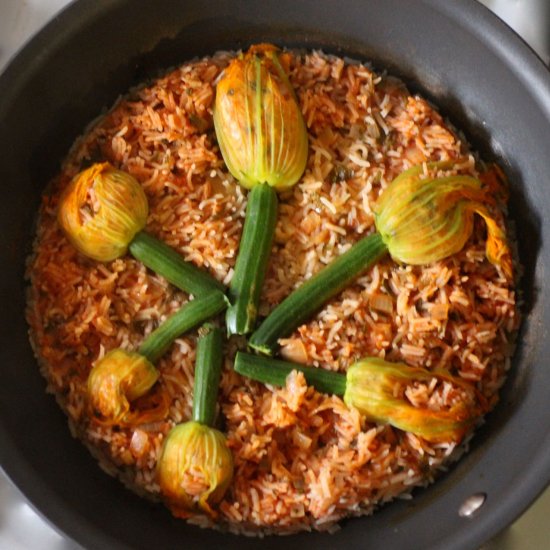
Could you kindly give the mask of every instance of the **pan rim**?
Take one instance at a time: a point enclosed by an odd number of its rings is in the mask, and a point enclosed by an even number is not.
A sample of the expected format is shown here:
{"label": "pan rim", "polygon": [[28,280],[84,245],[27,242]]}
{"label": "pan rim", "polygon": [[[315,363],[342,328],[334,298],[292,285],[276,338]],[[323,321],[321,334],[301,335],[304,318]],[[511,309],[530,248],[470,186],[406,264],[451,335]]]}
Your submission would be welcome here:
{"label": "pan rim", "polygon": [[[474,34],[484,37],[493,51],[500,53],[503,61],[525,80],[530,82],[530,89],[550,121],[550,73],[540,58],[509,28],[484,6],[472,0],[460,0],[452,3],[435,0],[421,0],[426,4],[465,27]],[[86,538],[93,544],[117,547],[115,541],[108,540],[80,515],[68,514],[74,518],[66,520],[68,513],[62,500],[56,498],[55,491],[42,483],[39,472],[30,472],[25,460],[16,450],[9,435],[0,422],[0,463],[3,470],[17,487],[25,488],[24,492],[34,509],[59,531],[76,541]],[[96,14],[103,12],[106,8],[93,0],[75,0],[41,30],[12,58],[0,77],[0,113],[0,120],[4,111],[3,103],[9,109],[10,93],[15,93],[18,83],[25,82],[25,71],[40,62],[40,55],[47,57],[57,43],[64,40],[63,28],[78,26],[78,22],[88,21]],[[550,445],[546,445],[546,453],[541,452],[521,480],[523,499],[511,499],[500,503],[498,514],[493,514],[489,535],[493,536],[500,530],[503,519],[507,524],[520,514],[542,491],[541,479],[546,479],[546,484],[550,483]],[[472,526],[468,538],[471,543],[483,540],[487,533],[487,524],[483,525],[484,534],[477,533],[482,524]],[[458,541],[442,540],[446,548],[458,548]],[[116,5],[121,0],[110,0],[109,5]],[[507,44],[504,52],[500,47],[503,42]],[[77,530],[73,527],[77,521],[79,526]],[[12,90],[4,96],[2,91]],[[543,442],[550,442],[548,436]]]}

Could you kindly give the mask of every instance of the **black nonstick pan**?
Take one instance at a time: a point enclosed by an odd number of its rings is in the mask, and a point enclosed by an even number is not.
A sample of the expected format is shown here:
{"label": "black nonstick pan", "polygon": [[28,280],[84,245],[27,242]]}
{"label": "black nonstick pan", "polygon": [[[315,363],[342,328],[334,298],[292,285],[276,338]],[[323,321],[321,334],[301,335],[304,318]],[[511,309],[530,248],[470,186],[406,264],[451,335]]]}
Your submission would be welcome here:
{"label": "black nonstick pan", "polygon": [[[314,548],[475,549],[514,520],[550,482],[550,341],[550,296],[545,274],[550,265],[550,72],[515,34],[475,0],[266,0],[213,0],[206,2],[183,0],[78,0],[61,13],[21,51],[0,78],[0,293],[0,465],[40,513],[65,534],[87,548],[265,548]],[[411,89],[427,96],[484,156],[499,161],[512,184],[511,216],[516,223],[520,257],[525,272],[522,281],[524,319],[513,366],[499,404],[472,440],[470,452],[430,488],[415,491],[413,500],[390,503],[371,517],[347,520],[335,535],[316,533],[253,539],[194,528],[172,518],[167,510],[136,497],[100,470],[86,449],[70,436],[65,417],[46,390],[27,338],[24,271],[41,191],[54,174],[72,142],[101,111],[132,86],[190,58],[224,49],[239,49],[261,40],[289,47],[317,48],[365,61],[404,79]],[[461,513],[472,495],[483,503],[472,515]]]}

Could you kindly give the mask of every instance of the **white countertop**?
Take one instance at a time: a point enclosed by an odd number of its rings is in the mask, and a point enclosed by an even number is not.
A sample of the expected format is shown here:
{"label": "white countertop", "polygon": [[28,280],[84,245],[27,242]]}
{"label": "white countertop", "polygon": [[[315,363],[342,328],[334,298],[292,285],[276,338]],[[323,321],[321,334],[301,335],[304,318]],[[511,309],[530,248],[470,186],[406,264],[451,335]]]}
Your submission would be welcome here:
{"label": "white countertop", "polygon": [[[0,550],[78,550],[78,546],[62,537],[41,519],[31,508],[20,494],[0,472]],[[71,0],[0,0],[0,71],[19,48],[56,13]],[[546,63],[550,63],[550,2],[546,0],[480,0],[498,14],[511,26],[536,50]],[[509,528],[489,543],[484,546],[482,550],[539,550],[550,547],[550,489],[548,488],[529,510]]]}

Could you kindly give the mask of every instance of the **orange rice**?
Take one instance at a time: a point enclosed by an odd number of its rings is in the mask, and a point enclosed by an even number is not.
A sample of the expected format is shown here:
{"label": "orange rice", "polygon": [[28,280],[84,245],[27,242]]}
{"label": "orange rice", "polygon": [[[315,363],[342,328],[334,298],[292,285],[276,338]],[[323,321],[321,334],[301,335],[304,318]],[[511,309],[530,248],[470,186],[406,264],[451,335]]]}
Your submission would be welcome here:
{"label": "orange rice", "polygon": [[[60,193],[75,174],[93,162],[106,161],[138,178],[151,205],[147,230],[226,284],[231,281],[246,204],[246,194],[225,169],[213,132],[212,111],[216,81],[232,55],[222,53],[190,62],[119,100],[74,146],[43,199],[34,254],[29,265],[30,288],[27,315],[31,330],[31,339],[49,388],[68,416],[71,428],[99,459],[102,467],[142,495],[159,498],[155,469],[162,443],[171,426],[191,418],[196,332],[180,337],[158,365],[161,375],[157,391],[167,393],[171,403],[165,420],[132,428],[101,426],[87,415],[86,381],[93,362],[115,347],[135,350],[146,335],[190,298],[128,256],[105,264],[83,258],[68,242],[56,224],[56,209]],[[412,487],[429,484],[462,450],[453,444],[430,444],[421,438],[390,427],[369,423],[337,397],[321,394],[305,384],[302,374],[292,374],[284,388],[272,388],[240,377],[232,369],[232,356],[243,341],[235,338],[228,342],[219,398],[220,426],[226,434],[235,460],[235,478],[220,506],[216,526],[240,533],[285,533],[309,529],[332,530],[341,517],[371,513],[375,507],[396,497],[409,498]],[[408,92],[399,80],[375,73],[366,66],[316,52],[293,56],[290,79],[296,90],[309,133],[310,153],[306,171],[297,186],[282,194],[273,249],[260,309],[262,317],[295,288],[363,236],[374,231],[371,206],[388,183],[403,170],[426,161],[456,160],[455,172],[476,176],[483,164],[430,104]],[[514,287],[485,258],[485,230],[481,222],[462,252],[446,260],[423,267],[400,266],[388,258],[380,262],[280,344],[283,358],[343,373],[358,358],[373,355],[424,367],[445,369],[473,383],[493,407],[510,364],[519,318]],[[417,406],[443,407],[465,396],[446,382],[395,389]],[[211,519],[197,514],[188,520],[204,526],[214,524]]]}

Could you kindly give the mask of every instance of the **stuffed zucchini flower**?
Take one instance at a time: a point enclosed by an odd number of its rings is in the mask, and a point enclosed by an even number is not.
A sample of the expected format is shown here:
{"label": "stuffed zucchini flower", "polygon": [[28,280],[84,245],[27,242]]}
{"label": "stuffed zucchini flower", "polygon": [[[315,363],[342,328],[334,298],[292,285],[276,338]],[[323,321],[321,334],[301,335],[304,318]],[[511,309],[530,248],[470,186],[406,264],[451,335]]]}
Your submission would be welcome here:
{"label": "stuffed zucchini flower", "polygon": [[[338,294],[376,262],[388,253],[396,261],[415,265],[436,262],[452,255],[461,250],[472,233],[475,213],[483,218],[487,228],[486,256],[503,274],[511,283],[513,276],[512,260],[504,231],[498,224],[493,211],[495,186],[485,184],[481,179],[460,175],[437,177],[423,177],[423,166],[415,166],[396,177],[383,192],[374,208],[376,232],[359,240],[347,251],[305,282],[277,306],[251,336],[249,343],[253,348],[268,355],[273,353],[279,339],[285,337],[306,321],[329,300]],[[429,170],[452,169],[452,162],[428,163]]]}
{"label": "stuffed zucchini flower", "polygon": [[224,310],[226,306],[226,298],[221,292],[215,291],[204,297],[195,299],[185,304],[146,337],[136,352],[116,348],[112,350],[94,364],[88,376],[87,392],[92,417],[96,422],[108,425],[134,425],[163,418],[167,412],[168,404],[163,393],[141,402],[140,406],[132,407],[134,402],[148,394],[159,378],[160,373],[154,365],[168,350],[176,338]]}
{"label": "stuffed zucchini flower", "polygon": [[222,363],[222,338],[220,329],[207,322],[199,331],[196,356],[192,419],[173,427],[166,437],[157,466],[158,481],[163,499],[176,517],[187,517],[197,512],[202,512],[214,517],[216,513],[214,506],[222,500],[232,480],[233,474],[233,458],[224,435],[213,427],[216,416],[217,400]]}
{"label": "stuffed zucchini flower", "polygon": [[276,223],[278,202],[276,190],[290,188],[298,181],[306,166],[308,151],[308,136],[297,99],[288,78],[288,56],[269,44],[251,46],[247,52],[236,57],[226,69],[217,86],[214,116],[216,134],[222,155],[229,171],[242,186],[250,189],[244,225],[234,274],[229,291],[230,305],[225,316],[228,334],[246,334],[254,329],[261,290],[269,258]]}
{"label": "stuffed zucchini flower", "polygon": [[[404,431],[412,433],[432,443],[449,442],[460,442],[477,421],[487,410],[486,400],[470,383],[445,371],[437,370],[433,371],[400,363],[393,363],[377,358],[365,358],[350,366],[346,374],[301,365],[264,357],[238,352],[235,361],[235,371],[252,379],[278,386],[284,385],[289,374],[295,370],[303,373],[307,382],[321,392],[342,396],[347,406],[355,408],[370,421],[380,424],[387,424]],[[409,400],[405,391],[400,391],[410,385],[419,384],[430,384],[435,378],[438,383],[448,383],[457,390],[464,393],[464,399],[438,409],[415,406]]]}
{"label": "stuffed zucchini flower", "polygon": [[225,290],[223,285],[193,264],[184,260],[177,252],[144,231],[148,213],[148,204],[146,196],[141,186],[133,176],[105,162],[96,164],[76,175],[61,196],[58,212],[58,222],[68,239],[79,252],[97,261],[108,262],[124,255],[129,251],[135,258],[179,288],[196,296],[201,296],[213,291]]}
{"label": "stuffed zucchini flower", "polygon": [[[414,265],[423,265],[451,256],[462,249],[472,233],[475,213],[484,219],[487,229],[486,255],[488,260],[495,265],[500,267],[507,278],[512,279],[512,263],[504,232],[498,225],[488,208],[495,205],[491,189],[486,186],[478,178],[458,175],[435,178],[422,178],[422,166],[416,166],[398,175],[382,194],[375,208],[375,225],[392,258],[398,261]],[[433,163],[430,168],[444,167],[447,163]]]}

